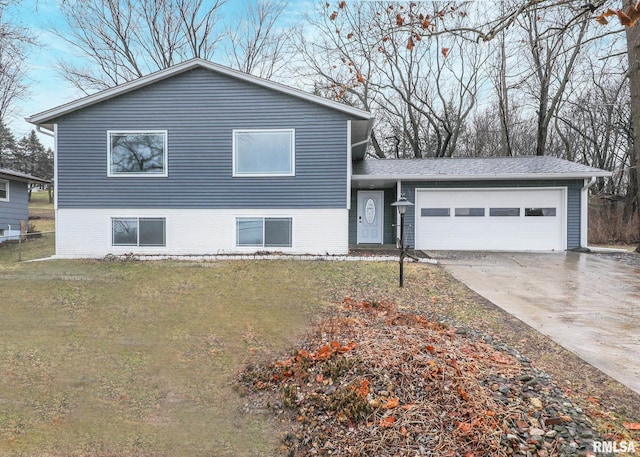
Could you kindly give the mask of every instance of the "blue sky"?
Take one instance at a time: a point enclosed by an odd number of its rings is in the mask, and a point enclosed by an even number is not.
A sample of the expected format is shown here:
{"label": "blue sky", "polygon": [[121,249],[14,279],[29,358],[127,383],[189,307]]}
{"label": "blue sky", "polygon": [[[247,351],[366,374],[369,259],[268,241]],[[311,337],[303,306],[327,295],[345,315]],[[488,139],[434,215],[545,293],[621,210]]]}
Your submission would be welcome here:
{"label": "blue sky", "polygon": [[[27,75],[30,91],[28,96],[18,107],[17,114],[8,122],[11,129],[17,138],[27,135],[34,126],[24,121],[24,117],[40,112],[83,96],[61,76],[57,69],[57,62],[61,59],[83,62],[81,58],[74,54],[69,44],[60,37],[50,31],[54,27],[64,29],[64,20],[57,7],[58,0],[22,0],[18,7],[13,8],[12,17],[31,29],[39,39],[40,46],[33,48],[29,56]],[[310,7],[311,0],[289,0],[289,12],[283,20],[290,19],[292,15],[301,13]],[[230,15],[244,4],[244,0],[229,0],[224,7],[223,14]],[[53,142],[51,138],[43,135],[39,135],[42,142],[48,147],[53,147]]]}

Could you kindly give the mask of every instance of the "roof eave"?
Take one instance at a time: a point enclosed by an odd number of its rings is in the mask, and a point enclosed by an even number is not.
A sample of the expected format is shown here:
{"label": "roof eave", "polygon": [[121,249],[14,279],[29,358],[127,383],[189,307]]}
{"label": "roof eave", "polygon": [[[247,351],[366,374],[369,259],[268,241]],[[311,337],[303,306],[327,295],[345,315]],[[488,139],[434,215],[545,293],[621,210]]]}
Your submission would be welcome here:
{"label": "roof eave", "polygon": [[52,181],[32,176],[24,176],[16,175],[9,173],[0,172],[0,178],[15,181],[25,182],[35,184],[50,184]]}
{"label": "roof eave", "polygon": [[408,175],[396,174],[386,174],[382,175],[372,174],[365,175],[359,174],[352,175],[352,180],[357,181],[366,181],[370,180],[375,181],[385,180],[416,181],[472,181],[495,180],[508,180],[512,179],[527,180],[532,180],[539,179],[543,180],[560,179],[586,179],[594,177],[608,177],[612,175],[612,172],[604,171],[596,171],[598,172],[580,173],[521,173],[515,174],[451,175],[446,174],[424,175],[420,175],[412,174]]}
{"label": "roof eave", "polygon": [[174,66],[142,77],[82,98],[27,117],[26,121],[36,125],[46,124],[56,118],[69,113],[115,97],[195,68],[200,67],[241,80],[245,81],[321,105],[364,120],[371,119],[374,115],[369,112],[334,101],[330,100],[290,87],[275,82],[260,78],[207,61],[195,58],[181,63]]}

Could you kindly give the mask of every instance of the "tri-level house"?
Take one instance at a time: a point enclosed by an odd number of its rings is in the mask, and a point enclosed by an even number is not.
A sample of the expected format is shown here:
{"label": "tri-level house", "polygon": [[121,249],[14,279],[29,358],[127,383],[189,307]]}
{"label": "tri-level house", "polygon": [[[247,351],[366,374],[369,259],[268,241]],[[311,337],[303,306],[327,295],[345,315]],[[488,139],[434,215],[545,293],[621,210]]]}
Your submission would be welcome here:
{"label": "tri-level house", "polygon": [[394,244],[397,236],[397,215],[390,204],[404,193],[415,205],[407,214],[409,243],[420,249],[475,249],[562,250],[586,245],[586,191],[591,179],[609,172],[547,157],[479,159],[364,160],[372,123],[371,113],[199,59],[195,59],[32,116],[27,120],[55,136],[56,250],[57,257],[101,257],[108,254],[197,255],[272,251],[305,254],[345,254],[351,245]]}
{"label": "tri-level house", "polygon": [[351,153],[366,149],[372,118],[368,112],[205,61],[195,59],[32,116],[27,120],[55,134],[56,234],[56,255],[60,257],[99,257],[108,254],[207,254],[270,251],[318,254],[347,252],[348,248],[348,227],[351,181]]}

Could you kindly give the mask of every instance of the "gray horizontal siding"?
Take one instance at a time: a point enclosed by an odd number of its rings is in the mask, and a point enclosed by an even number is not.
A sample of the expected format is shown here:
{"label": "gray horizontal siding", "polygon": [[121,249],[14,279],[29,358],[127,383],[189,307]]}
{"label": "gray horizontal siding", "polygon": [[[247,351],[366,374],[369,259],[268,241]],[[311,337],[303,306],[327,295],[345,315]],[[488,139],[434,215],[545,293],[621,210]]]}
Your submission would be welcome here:
{"label": "gray horizontal siding", "polygon": [[[203,69],[196,69],[56,119],[58,130],[58,205],[62,208],[346,208],[347,163],[346,156],[347,117],[342,113],[290,96],[279,93]],[[268,129],[273,128],[295,128],[295,177],[232,178],[232,129]],[[107,178],[107,130],[168,130],[168,178]]]}
{"label": "gray horizontal siding", "polygon": [[12,230],[19,230],[20,226],[20,221],[28,221],[28,186],[26,182],[15,181],[9,180],[9,202],[0,201],[0,229],[4,230],[8,229],[8,225],[11,225]]}
{"label": "gray horizontal siding", "polygon": [[[415,196],[415,190],[421,188],[470,188],[531,187],[567,187],[567,245],[568,249],[580,247],[581,215],[581,207],[580,203],[583,180],[527,180],[519,181],[488,181],[444,182],[402,182],[402,191],[411,201]],[[414,220],[414,208],[409,206],[405,220],[408,226],[405,231],[406,239],[406,245],[411,247],[415,246],[415,238],[412,225]],[[392,226],[395,222],[395,218],[388,220],[385,212],[385,242],[393,243],[393,230]],[[355,200],[352,199],[352,209],[350,213],[350,242],[355,244],[355,229],[351,228],[355,223]],[[385,192],[385,210],[395,199],[388,200],[388,193],[392,198],[396,195],[388,189]],[[358,191],[353,189],[353,196]]]}

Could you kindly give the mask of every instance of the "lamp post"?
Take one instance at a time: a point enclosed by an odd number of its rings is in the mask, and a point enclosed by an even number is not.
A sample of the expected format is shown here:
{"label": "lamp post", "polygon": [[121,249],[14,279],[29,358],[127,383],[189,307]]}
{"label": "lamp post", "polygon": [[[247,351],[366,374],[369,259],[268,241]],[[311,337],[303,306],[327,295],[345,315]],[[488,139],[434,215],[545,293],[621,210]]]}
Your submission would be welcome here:
{"label": "lamp post", "polygon": [[414,204],[407,200],[404,194],[401,194],[399,200],[390,205],[396,207],[400,216],[400,235],[399,239],[400,243],[399,275],[399,286],[403,288],[403,266],[404,258],[406,254],[404,244],[404,217],[408,208]]}

